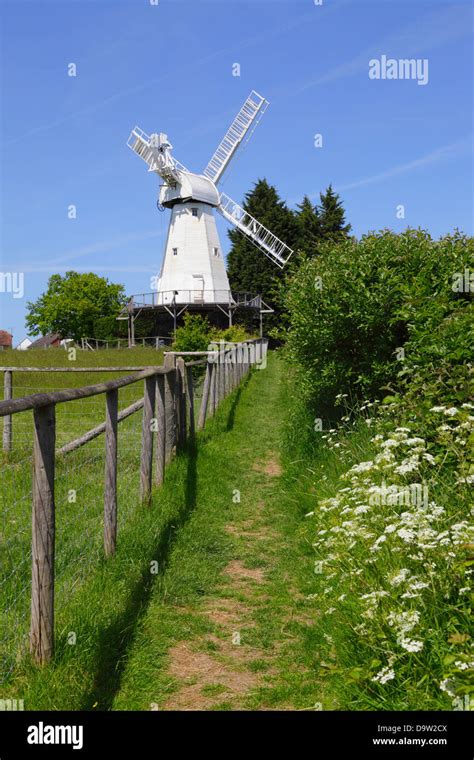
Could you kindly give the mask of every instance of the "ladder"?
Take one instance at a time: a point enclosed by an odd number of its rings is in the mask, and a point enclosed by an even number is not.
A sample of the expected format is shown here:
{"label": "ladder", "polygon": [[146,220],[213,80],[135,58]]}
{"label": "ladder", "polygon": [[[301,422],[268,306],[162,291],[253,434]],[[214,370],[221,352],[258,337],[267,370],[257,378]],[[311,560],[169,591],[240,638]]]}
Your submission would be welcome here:
{"label": "ladder", "polygon": [[250,136],[251,132],[256,126],[268,105],[268,101],[255,91],[252,91],[232,123],[211,159],[205,169],[203,174],[213,182],[217,183],[225,170],[236,150],[246,135]]}
{"label": "ladder", "polygon": [[281,268],[283,268],[294,251],[277,237],[228,196],[221,192],[220,199],[220,205],[216,208],[224,217],[242,232],[276,264]]}

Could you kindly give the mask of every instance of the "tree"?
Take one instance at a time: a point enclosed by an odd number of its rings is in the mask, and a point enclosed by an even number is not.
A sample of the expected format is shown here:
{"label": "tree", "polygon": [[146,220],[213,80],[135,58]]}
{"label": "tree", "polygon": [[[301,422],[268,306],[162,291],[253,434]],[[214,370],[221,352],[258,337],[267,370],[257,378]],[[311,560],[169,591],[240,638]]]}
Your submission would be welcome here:
{"label": "tree", "polygon": [[[231,289],[238,292],[248,292],[254,294],[260,294],[267,303],[273,305],[273,296],[276,284],[282,278],[282,270],[261,251],[255,247],[248,238],[237,230],[233,229],[228,233],[232,246],[227,258],[227,268]],[[245,195],[244,208],[248,212],[290,247],[294,249],[298,236],[298,227],[296,216],[279,197],[276,189],[264,179],[257,181],[253,189]]]}
{"label": "tree", "polygon": [[347,238],[351,228],[351,224],[345,224],[345,212],[339,194],[334,192],[331,183],[325,193],[320,193],[320,204],[316,210],[319,218],[321,237],[325,240],[331,240],[334,242],[338,242]]}
{"label": "tree", "polygon": [[309,197],[305,195],[301,204],[297,204],[298,209],[297,214],[298,232],[297,249],[309,255],[314,255],[317,251],[318,245],[322,237],[321,221],[317,207],[314,207]]}
{"label": "tree", "polygon": [[78,340],[82,337],[95,337],[96,322],[103,330],[104,318],[115,318],[126,301],[123,285],[110,283],[107,279],[92,273],[78,273],[70,270],[63,276],[55,274],[49,278],[47,291],[34,302],[27,302],[28,313],[26,319],[26,325],[30,333],[36,335],[57,332],[62,336]]}

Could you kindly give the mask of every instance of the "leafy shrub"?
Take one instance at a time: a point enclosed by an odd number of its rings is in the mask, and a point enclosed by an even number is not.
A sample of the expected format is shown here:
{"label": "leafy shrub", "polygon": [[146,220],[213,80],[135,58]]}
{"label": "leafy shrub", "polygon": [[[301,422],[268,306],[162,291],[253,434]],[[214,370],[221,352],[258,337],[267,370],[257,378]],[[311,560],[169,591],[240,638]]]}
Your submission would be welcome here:
{"label": "leafy shrub", "polygon": [[231,342],[242,342],[252,337],[242,325],[233,325],[226,329],[213,331],[212,335],[213,339],[219,341],[221,340]]}
{"label": "leafy shrub", "polygon": [[173,345],[173,351],[206,351],[211,340],[211,327],[207,319],[198,314],[194,314],[187,312],[184,316],[184,321],[183,325],[177,328]]}
{"label": "leafy shrub", "polygon": [[434,242],[426,232],[410,229],[400,235],[386,231],[365,236],[359,241],[352,239],[333,246],[327,244],[320,257],[304,261],[289,283],[285,300],[289,315],[288,354],[298,369],[300,387],[312,412],[321,404],[332,404],[337,393],[346,393],[352,398],[376,397],[388,385],[420,368],[428,377],[436,363],[444,363],[443,376],[450,375],[453,365],[461,365],[466,361],[470,337],[468,327],[473,320],[468,311],[471,293],[454,291],[456,276],[473,266],[474,242],[458,233]]}
{"label": "leafy shrub", "polygon": [[173,351],[203,351],[207,350],[210,344],[223,340],[230,342],[240,342],[244,341],[250,337],[245,328],[240,325],[234,325],[224,330],[220,330],[210,325],[209,320],[198,314],[194,314],[187,312],[184,316],[184,321],[183,325],[177,328],[173,345]]}
{"label": "leafy shrub", "polygon": [[[290,329],[287,349],[296,368],[293,417],[289,425],[289,441],[303,449],[316,493],[304,539],[313,546],[319,568],[313,597],[320,611],[315,626],[321,656],[344,708],[371,709],[464,709],[474,688],[471,676],[473,665],[468,610],[472,592],[472,540],[468,520],[474,470],[471,455],[474,438],[474,408],[469,402],[473,333],[471,277],[474,241],[458,233],[433,241],[426,232],[409,230],[399,235],[386,231],[326,248],[321,258],[305,261],[293,275],[286,296]],[[347,407],[338,425],[323,434],[312,427],[314,416],[330,418],[341,404]]]}

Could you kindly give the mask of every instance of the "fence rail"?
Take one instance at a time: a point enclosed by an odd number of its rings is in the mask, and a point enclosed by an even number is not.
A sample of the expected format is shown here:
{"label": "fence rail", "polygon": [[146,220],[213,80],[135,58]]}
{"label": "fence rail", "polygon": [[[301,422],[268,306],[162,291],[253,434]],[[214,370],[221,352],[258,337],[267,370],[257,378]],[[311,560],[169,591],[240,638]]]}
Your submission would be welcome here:
{"label": "fence rail", "polygon": [[[49,662],[54,652],[55,574],[56,536],[55,482],[58,459],[104,434],[103,552],[107,558],[116,552],[118,525],[118,424],[142,409],[139,478],[141,504],[150,505],[153,487],[163,483],[166,467],[178,449],[195,436],[195,429],[202,430],[207,420],[214,415],[221,401],[235,389],[252,367],[264,363],[267,350],[267,339],[257,339],[240,343],[222,343],[213,350],[204,352],[165,353],[163,366],[142,368],[112,367],[73,370],[69,368],[48,370],[44,368],[4,367],[4,400],[0,402],[0,415],[3,419],[3,446],[7,464],[14,451],[13,420],[15,415],[27,411],[33,411],[33,438],[31,508],[32,513],[31,568],[30,652],[38,664]],[[87,386],[33,394],[13,399],[13,372],[69,371],[96,372],[134,371],[131,375]],[[57,405],[95,396],[105,396],[105,421],[57,449],[56,410]],[[119,412],[119,390],[143,381],[143,397]],[[201,402],[196,421],[195,403],[196,399],[193,371],[195,367],[202,367],[204,374]]]}

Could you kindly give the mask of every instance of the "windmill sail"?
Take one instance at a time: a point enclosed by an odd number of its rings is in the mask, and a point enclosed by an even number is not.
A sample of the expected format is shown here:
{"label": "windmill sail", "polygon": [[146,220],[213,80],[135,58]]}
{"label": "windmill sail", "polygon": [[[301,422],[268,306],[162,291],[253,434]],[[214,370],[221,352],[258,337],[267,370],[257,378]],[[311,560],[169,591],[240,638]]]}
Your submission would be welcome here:
{"label": "windmill sail", "polygon": [[168,184],[173,185],[180,182],[180,173],[189,171],[178,161],[172,156],[169,149],[164,150],[160,150],[155,138],[166,137],[165,135],[155,136],[157,135],[149,136],[137,126],[132,131],[127,142],[128,147],[147,163],[149,171],[158,173]]}
{"label": "windmill sail", "polygon": [[252,241],[254,245],[264,252],[271,260],[281,268],[283,268],[294,251],[253,217],[238,204],[225,194],[221,192],[220,199],[221,202],[217,209],[223,216]]}
{"label": "windmill sail", "polygon": [[268,106],[268,101],[255,91],[252,91],[232,123],[204,171],[204,175],[216,184],[221,177],[238,147],[246,135],[250,136],[249,131],[253,131],[260,118]]}

